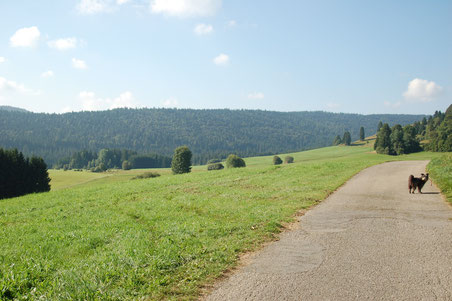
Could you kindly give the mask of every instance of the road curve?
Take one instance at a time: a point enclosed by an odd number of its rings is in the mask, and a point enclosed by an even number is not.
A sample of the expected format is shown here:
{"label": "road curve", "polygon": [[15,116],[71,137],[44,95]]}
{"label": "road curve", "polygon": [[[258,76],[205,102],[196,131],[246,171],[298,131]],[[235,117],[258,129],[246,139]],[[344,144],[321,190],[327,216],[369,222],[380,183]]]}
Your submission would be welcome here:
{"label": "road curve", "polygon": [[324,201],[299,219],[299,228],[282,234],[279,241],[271,244],[254,256],[249,263],[215,286],[207,300],[452,300],[452,207],[445,202],[436,187],[429,182],[424,187],[423,194],[408,194],[407,180],[410,174],[419,175],[424,171],[428,161],[406,161],[380,164],[362,171]]}

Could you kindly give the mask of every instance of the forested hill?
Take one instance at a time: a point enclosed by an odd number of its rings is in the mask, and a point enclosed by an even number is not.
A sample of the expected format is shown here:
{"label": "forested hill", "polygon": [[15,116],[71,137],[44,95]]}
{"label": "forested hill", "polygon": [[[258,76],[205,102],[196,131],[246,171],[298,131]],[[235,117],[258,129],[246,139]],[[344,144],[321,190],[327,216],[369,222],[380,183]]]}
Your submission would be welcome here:
{"label": "forested hill", "polygon": [[164,155],[171,155],[177,146],[186,145],[192,150],[194,163],[205,163],[208,159],[226,156],[230,153],[246,156],[304,150],[327,146],[331,144],[336,135],[343,135],[345,130],[350,130],[353,140],[358,138],[359,130],[362,125],[365,129],[366,135],[374,134],[379,121],[391,124],[409,124],[422,119],[424,115],[366,115],[318,112],[278,112],[254,110],[226,110],[156,109],[114,109],[116,110],[89,112],[77,112],[62,114],[48,114],[0,110],[0,148],[17,148],[25,154],[42,156],[50,166],[59,159],[82,149],[97,151],[103,148],[113,148],[128,149],[143,153],[156,153]]}

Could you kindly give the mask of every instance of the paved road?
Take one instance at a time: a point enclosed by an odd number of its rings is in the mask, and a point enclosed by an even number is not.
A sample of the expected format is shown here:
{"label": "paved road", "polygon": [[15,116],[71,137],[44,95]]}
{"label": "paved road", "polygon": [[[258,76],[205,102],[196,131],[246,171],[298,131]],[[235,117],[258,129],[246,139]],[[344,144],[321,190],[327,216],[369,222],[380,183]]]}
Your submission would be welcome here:
{"label": "paved road", "polygon": [[452,208],[443,200],[436,187],[427,182],[423,190],[424,194],[408,194],[407,179],[410,174],[419,175],[424,172],[427,161],[410,161],[385,163],[364,170],[326,200],[300,218],[299,227],[282,235],[279,241],[271,244],[252,258],[251,262],[217,285],[206,300],[452,300]]}

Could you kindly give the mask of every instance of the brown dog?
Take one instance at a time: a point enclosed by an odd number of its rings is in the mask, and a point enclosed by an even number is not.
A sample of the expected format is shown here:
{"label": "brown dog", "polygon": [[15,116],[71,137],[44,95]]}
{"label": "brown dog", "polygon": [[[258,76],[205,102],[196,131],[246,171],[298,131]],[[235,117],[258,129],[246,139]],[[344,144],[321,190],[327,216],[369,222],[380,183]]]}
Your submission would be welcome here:
{"label": "brown dog", "polygon": [[414,194],[417,187],[419,193],[422,193],[421,190],[426,182],[427,182],[429,178],[429,174],[424,174],[422,173],[420,178],[415,177],[412,175],[409,176],[408,185],[410,195],[412,193]]}

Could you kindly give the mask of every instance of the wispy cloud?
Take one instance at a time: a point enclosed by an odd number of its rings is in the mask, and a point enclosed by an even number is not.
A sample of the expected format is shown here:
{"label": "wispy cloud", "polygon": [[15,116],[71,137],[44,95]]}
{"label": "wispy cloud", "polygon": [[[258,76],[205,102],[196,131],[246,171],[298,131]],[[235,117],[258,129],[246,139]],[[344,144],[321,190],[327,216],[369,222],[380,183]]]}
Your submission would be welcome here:
{"label": "wispy cloud", "polygon": [[166,99],[162,101],[162,106],[166,108],[173,108],[178,107],[179,103],[179,101],[175,98],[171,97],[171,98]]}
{"label": "wispy cloud", "polygon": [[89,15],[106,12],[110,12],[112,9],[110,5],[109,6],[109,1],[103,0],[82,0],[76,6],[77,10],[80,14]]}
{"label": "wispy cloud", "polygon": [[82,69],[80,70],[86,69],[88,68],[87,63],[86,65],[85,61],[79,59],[73,58],[72,59],[72,64],[73,68],[78,69]]}
{"label": "wispy cloud", "polygon": [[194,29],[194,32],[198,35],[207,35],[213,33],[213,26],[208,24],[197,24]]}
{"label": "wispy cloud", "polygon": [[36,46],[41,34],[39,30],[36,26],[31,26],[33,27],[24,28],[17,30],[10,39],[10,45],[13,47],[32,47]]}
{"label": "wispy cloud", "polygon": [[206,16],[212,16],[218,11],[222,4],[222,0],[151,0],[151,11],[154,13],[159,13],[171,16],[183,17]]}
{"label": "wispy cloud", "polygon": [[264,99],[265,96],[264,93],[260,92],[254,92],[249,94],[248,95],[248,99]]}
{"label": "wispy cloud", "polygon": [[63,51],[66,50],[72,49],[76,47],[78,42],[77,40],[78,39],[73,37],[71,38],[64,38],[51,41],[50,41],[47,43],[50,48],[52,48]]}
{"label": "wispy cloud", "polygon": [[54,76],[54,72],[50,70],[43,72],[41,75],[42,78],[47,78],[52,77]]}
{"label": "wispy cloud", "polygon": [[400,108],[402,106],[402,102],[400,101],[394,102],[384,101],[384,105],[387,107],[395,109]]}
{"label": "wispy cloud", "polygon": [[4,63],[6,60],[4,57],[0,57],[0,63]]}
{"label": "wispy cloud", "polygon": [[403,95],[407,101],[416,102],[428,102],[432,101],[442,92],[443,88],[437,84],[435,82],[417,78],[416,78],[409,82],[407,90],[405,91]]}
{"label": "wispy cloud", "polygon": [[[114,98],[101,98],[96,96],[94,92],[87,91],[83,91],[79,93],[79,100],[81,103],[82,110],[89,111],[103,110],[119,108],[126,107],[138,107],[138,105],[134,98],[132,92],[128,91],[121,93],[118,97]],[[71,108],[67,107],[66,106],[65,110],[70,112]]]}
{"label": "wispy cloud", "polygon": [[237,24],[236,20],[230,20],[227,22],[227,26],[230,27],[235,27]]}
{"label": "wispy cloud", "polygon": [[213,61],[216,65],[223,66],[227,65],[229,63],[229,59],[230,60],[228,55],[222,53],[213,59]]}
{"label": "wispy cloud", "polygon": [[14,92],[29,95],[39,95],[40,93],[39,91],[35,91],[31,89],[25,87],[25,85],[23,84],[18,83],[14,81],[9,80],[3,77],[0,77],[0,91],[7,92]]}

